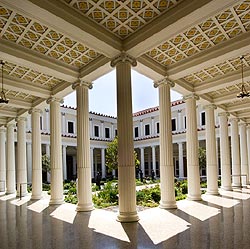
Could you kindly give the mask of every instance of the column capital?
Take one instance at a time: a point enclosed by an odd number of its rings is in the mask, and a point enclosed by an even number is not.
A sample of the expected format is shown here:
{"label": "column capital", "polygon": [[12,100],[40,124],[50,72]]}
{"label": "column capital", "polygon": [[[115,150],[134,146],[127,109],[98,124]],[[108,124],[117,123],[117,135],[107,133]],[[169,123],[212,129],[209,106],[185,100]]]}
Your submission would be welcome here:
{"label": "column capital", "polygon": [[36,113],[42,114],[43,113],[41,109],[33,108],[28,111],[29,114]]}
{"label": "column capital", "polygon": [[242,122],[238,124],[240,125],[238,126],[245,126],[246,128],[247,124],[248,123]]}
{"label": "column capital", "polygon": [[182,109],[177,110],[178,113],[181,113],[182,111]]}
{"label": "column capital", "polygon": [[6,127],[2,126],[0,128],[0,133],[5,133],[6,131]]}
{"label": "column capital", "polygon": [[157,88],[164,85],[169,85],[171,89],[172,88],[175,86],[175,85],[176,84],[167,77],[163,77],[165,78],[155,81],[154,82],[154,87]]}
{"label": "column capital", "polygon": [[13,127],[13,129],[16,125],[13,123],[8,123],[7,122],[6,127],[9,128]]}
{"label": "column capital", "polygon": [[118,56],[114,57],[111,61],[111,67],[115,67],[118,64],[122,62],[123,63],[127,62],[131,64],[131,66],[135,67],[136,65],[137,67],[137,62],[135,58],[124,52],[121,52]]}
{"label": "column capital", "polygon": [[76,90],[76,88],[81,86],[86,88],[91,89],[93,88],[93,83],[91,82],[86,81],[79,79],[77,81],[72,84],[72,89],[75,90]]}
{"label": "column capital", "polygon": [[56,98],[55,96],[53,96],[49,97],[46,101],[47,104],[50,104],[52,102],[59,102],[59,104],[63,104],[64,102],[64,100],[60,98]]}
{"label": "column capital", "polygon": [[18,117],[14,120],[17,122],[22,121],[27,121],[27,118],[25,117]]}
{"label": "column capital", "polygon": [[229,121],[232,122],[239,122],[239,118],[237,118],[233,117],[232,119],[231,117]]}
{"label": "column capital", "polygon": [[213,104],[207,104],[209,105],[204,105],[203,108],[204,110],[209,109],[217,109],[217,106]]}
{"label": "column capital", "polygon": [[199,100],[199,96],[197,94],[193,93],[183,96],[183,101],[185,101],[189,99],[192,99]]}
{"label": "column capital", "polygon": [[230,116],[230,113],[228,112],[222,112],[218,113],[218,116],[221,117],[226,117]]}

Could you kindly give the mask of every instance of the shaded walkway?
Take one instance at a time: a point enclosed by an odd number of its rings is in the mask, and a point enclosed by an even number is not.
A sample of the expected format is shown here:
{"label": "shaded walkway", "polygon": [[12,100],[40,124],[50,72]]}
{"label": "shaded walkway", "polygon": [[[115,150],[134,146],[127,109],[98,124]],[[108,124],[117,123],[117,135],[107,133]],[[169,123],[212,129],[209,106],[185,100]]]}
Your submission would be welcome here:
{"label": "shaded walkway", "polygon": [[250,195],[245,188],[246,193],[236,192],[221,191],[221,196],[209,196],[203,195],[203,201],[197,202],[183,200],[178,202],[178,210],[168,211],[157,208],[148,209],[139,212],[140,220],[138,223],[130,223],[122,224],[116,221],[117,212],[103,210],[97,210],[87,213],[75,213],[75,205],[65,203],[59,206],[48,206],[49,199],[45,196],[42,200],[36,201],[30,201],[30,196],[24,197],[22,200],[16,199],[14,195],[0,196],[0,248],[3,249],[19,248],[17,249],[40,248],[82,248],[86,249],[91,248],[100,248],[105,249],[120,248],[179,248],[183,249],[194,248],[249,248],[250,244]]}

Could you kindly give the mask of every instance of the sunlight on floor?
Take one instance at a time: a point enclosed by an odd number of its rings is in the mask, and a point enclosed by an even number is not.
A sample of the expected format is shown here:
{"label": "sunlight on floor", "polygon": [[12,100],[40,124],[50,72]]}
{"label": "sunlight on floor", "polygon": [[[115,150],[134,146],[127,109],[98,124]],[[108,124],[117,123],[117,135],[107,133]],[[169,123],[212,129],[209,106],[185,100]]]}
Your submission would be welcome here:
{"label": "sunlight on floor", "polygon": [[46,199],[41,199],[28,206],[28,209],[34,211],[38,213],[40,213],[49,206],[49,199],[45,198]]}
{"label": "sunlight on floor", "polygon": [[16,200],[11,201],[11,204],[13,204],[17,206],[20,206],[28,202],[29,200],[30,202],[31,195],[29,194],[27,195],[23,197],[22,197],[21,201],[20,198],[14,199]]}
{"label": "sunlight on floor", "polygon": [[[191,224],[168,211],[163,209],[157,208],[151,208],[153,209],[148,209],[142,212],[140,212],[140,218],[139,223],[143,228],[149,237],[155,245],[160,243],[186,230],[190,228],[188,226]],[[154,229],[151,228],[153,227]]]}
{"label": "sunlight on floor", "polygon": [[229,191],[220,191],[220,194],[223,196],[231,197],[236,199],[245,200],[249,199],[250,197],[250,195],[248,194],[236,192],[234,191],[235,192]]}
{"label": "sunlight on floor", "polygon": [[50,215],[51,216],[54,218],[61,220],[65,222],[73,224],[75,218],[77,213],[76,210],[76,205],[68,203],[64,203],[54,210]]}
{"label": "sunlight on floor", "polygon": [[16,194],[8,194],[10,195],[5,195],[0,197],[0,200],[4,201],[9,200],[15,198],[16,198]]}
{"label": "sunlight on floor", "polygon": [[208,202],[222,207],[229,208],[230,208],[240,203],[240,201],[226,198],[220,196],[208,195],[204,194],[203,196],[202,194],[202,199]]}
{"label": "sunlight on floor", "polygon": [[220,213],[220,209],[214,208],[215,207],[210,207],[200,203],[193,201],[186,200],[182,200],[177,202],[178,208],[179,209],[188,214],[202,221],[206,220]]}

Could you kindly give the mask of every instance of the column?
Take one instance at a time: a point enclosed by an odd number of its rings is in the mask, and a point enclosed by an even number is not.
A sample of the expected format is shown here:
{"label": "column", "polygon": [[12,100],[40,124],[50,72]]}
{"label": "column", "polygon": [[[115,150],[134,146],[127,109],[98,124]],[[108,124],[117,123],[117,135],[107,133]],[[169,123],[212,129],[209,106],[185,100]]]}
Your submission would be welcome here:
{"label": "column", "polygon": [[28,112],[31,114],[32,128],[32,194],[31,199],[40,199],[42,196],[42,164],[41,155],[42,157],[41,150],[41,137],[40,124],[40,120],[41,110],[37,109],[32,109]]}
{"label": "column", "polygon": [[[50,144],[46,144],[45,147],[45,152],[48,158],[50,158]],[[50,172],[47,172],[47,182],[51,183],[50,182]]]}
{"label": "column", "polygon": [[103,148],[101,148],[101,160],[102,174],[102,178],[105,178],[106,176],[106,172],[105,157],[105,149]]}
{"label": "column", "polygon": [[77,194],[78,196],[78,201],[76,211],[89,211],[93,209],[92,197],[91,176],[90,146],[89,127],[89,99],[88,95],[89,95],[88,91],[92,88],[92,83],[81,81],[80,80],[74,83],[72,87],[76,90],[77,104],[77,166],[78,188],[79,190]]}
{"label": "column", "polygon": [[224,190],[228,190],[228,191],[232,190],[231,177],[231,172],[230,153],[229,141],[228,130],[228,119],[229,113],[225,112],[221,113],[219,113],[220,135],[220,150],[221,170],[221,188]]}
{"label": "column", "polygon": [[132,102],[131,83],[131,65],[136,67],[137,63],[136,60],[125,53],[122,53],[112,61],[111,64],[112,67],[116,67],[117,91],[117,125],[119,137],[118,142],[118,176],[119,198],[119,208],[118,221],[123,222],[134,222],[139,220],[136,208],[136,196],[135,173],[134,147],[133,138]]}
{"label": "column", "polygon": [[216,153],[216,143],[215,128],[215,124],[214,111],[217,107],[215,105],[211,104],[209,105],[204,106],[206,118],[206,152],[207,182],[207,194],[215,195],[219,195],[218,188],[218,169]]}
{"label": "column", "polygon": [[170,209],[171,208],[176,208],[175,192],[174,185],[174,171],[173,154],[172,133],[171,110],[170,87],[174,87],[174,83],[170,81],[166,78],[163,79],[154,83],[154,87],[159,87],[159,109],[160,131],[160,167],[161,189],[161,195],[160,208]]}
{"label": "column", "polygon": [[1,157],[0,164],[0,192],[5,192],[6,182],[6,146],[6,128],[2,126],[1,128],[0,126],[0,159]]}
{"label": "column", "polygon": [[[249,166],[248,170],[249,170],[248,174],[250,177],[250,125],[248,125],[247,128],[247,147],[248,161],[248,168]],[[250,178],[249,181],[250,183]]]}
{"label": "column", "polygon": [[100,133],[101,137],[100,135],[101,138],[105,138],[104,133],[104,121],[101,121],[101,135]]}
{"label": "column", "polygon": [[31,142],[27,142],[26,145],[27,149],[26,147],[27,159],[27,183],[30,183],[28,184],[32,183],[32,144]]}
{"label": "column", "polygon": [[232,118],[231,120],[230,118],[231,126],[231,142],[232,160],[232,185],[236,187],[240,187],[241,185],[241,175],[240,160],[239,141],[238,120],[237,118],[236,118]]}
{"label": "column", "polygon": [[178,115],[177,119],[178,117],[177,121],[178,119],[177,123],[178,121],[178,125],[177,128],[178,126],[178,131],[182,131],[183,129],[183,123],[182,114],[182,110],[178,110],[178,114],[176,115]]}
{"label": "column", "polygon": [[114,125],[115,124],[111,123],[111,139],[113,140],[115,136],[114,131]]}
{"label": "column", "polygon": [[90,134],[90,138],[94,137],[93,136],[93,123],[92,118],[89,118]]}
{"label": "column", "polygon": [[151,117],[151,134],[152,136],[155,135],[155,124],[154,117]]}
{"label": "column", "polygon": [[94,168],[94,148],[91,147],[90,150],[91,164],[91,178],[95,178],[95,176],[94,171],[95,173]]}
{"label": "column", "polygon": [[7,141],[6,139],[7,147],[7,151],[6,170],[6,194],[11,194],[15,193],[16,189],[16,185],[15,158],[14,136],[14,129],[15,125],[11,123],[10,123],[8,124],[7,125]]}
{"label": "column", "polygon": [[155,146],[150,147],[152,148],[152,155],[153,169],[156,175],[156,157],[155,150]]}
{"label": "column", "polygon": [[68,146],[64,145],[62,147],[62,156],[63,172],[63,179],[66,180],[67,180],[67,164],[66,160],[67,152],[67,147]]}
{"label": "column", "polygon": [[62,134],[64,134],[68,132],[68,131],[66,127],[65,113],[63,112],[61,113],[62,121],[62,128],[61,126],[62,130]]}
{"label": "column", "polygon": [[[17,123],[17,196],[23,196],[27,195],[27,173],[26,154],[26,118],[24,117],[19,117],[16,119]],[[21,188],[21,194],[20,191],[20,186]]]}
{"label": "column", "polygon": [[145,168],[144,153],[144,148],[140,148],[140,153],[141,157],[140,160],[141,158],[140,163],[140,167],[144,177],[145,175]]}
{"label": "column", "polygon": [[184,178],[184,169],[183,154],[183,142],[179,142],[181,143],[178,143],[178,150],[179,154],[178,152],[179,158],[178,158],[179,160],[179,178]]}
{"label": "column", "polygon": [[188,199],[191,200],[201,200],[200,181],[199,167],[198,154],[198,142],[197,123],[196,106],[196,102],[199,98],[196,94],[192,93],[193,94],[188,95],[183,98],[186,103],[186,126],[187,124],[186,138],[187,164],[187,168],[188,190]]}
{"label": "column", "polygon": [[51,131],[50,130],[49,126],[50,128],[49,123],[49,109],[46,108],[45,111],[45,117],[46,121],[45,119],[46,128],[45,126],[45,131],[47,132]]}
{"label": "column", "polygon": [[47,100],[47,104],[50,104],[50,139],[51,151],[50,155],[51,177],[51,192],[50,205],[58,204],[62,204],[64,202],[63,191],[63,182],[62,159],[62,155],[61,122],[61,118],[60,105],[63,101],[60,99],[53,97],[52,97]]}
{"label": "column", "polygon": [[242,177],[242,181],[243,185],[244,185],[248,184],[249,180],[249,176],[248,172],[249,172],[248,166],[247,141],[246,124],[247,123],[240,123],[239,125],[240,143],[240,149],[241,167],[241,173],[242,175],[246,175],[246,177],[244,176]]}

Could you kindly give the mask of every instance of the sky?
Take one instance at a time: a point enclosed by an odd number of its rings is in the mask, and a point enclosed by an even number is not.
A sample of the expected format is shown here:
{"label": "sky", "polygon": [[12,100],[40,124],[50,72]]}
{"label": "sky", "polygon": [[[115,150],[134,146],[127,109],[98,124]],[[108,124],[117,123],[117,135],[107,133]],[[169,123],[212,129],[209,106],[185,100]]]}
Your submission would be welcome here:
{"label": "sky", "polygon": [[[115,69],[107,74],[101,77],[93,82],[93,88],[89,92],[89,110],[93,112],[104,114],[112,116],[117,116],[116,99],[116,73]],[[131,75],[132,81],[132,95],[133,109],[133,113],[149,108],[159,106],[158,89],[153,87],[153,81],[147,77],[133,70]],[[76,102],[75,91],[64,98],[64,105],[76,107]],[[171,90],[171,101],[177,100],[183,97],[179,94]]]}

